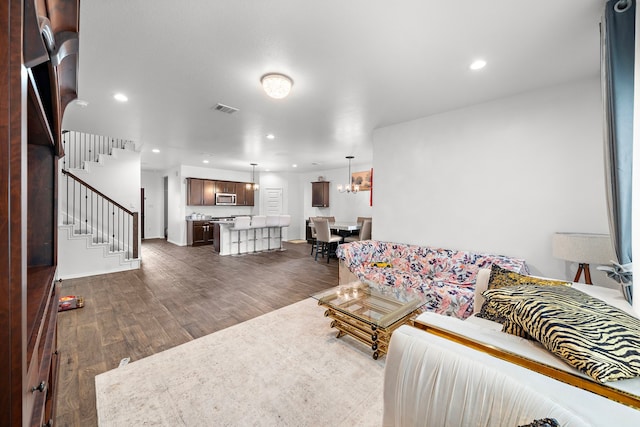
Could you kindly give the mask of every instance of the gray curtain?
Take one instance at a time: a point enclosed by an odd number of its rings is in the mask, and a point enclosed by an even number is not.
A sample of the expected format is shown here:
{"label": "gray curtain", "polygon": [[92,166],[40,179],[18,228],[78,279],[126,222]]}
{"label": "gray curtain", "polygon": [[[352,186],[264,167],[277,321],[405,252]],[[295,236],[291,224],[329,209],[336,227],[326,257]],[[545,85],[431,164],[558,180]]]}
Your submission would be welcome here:
{"label": "gray curtain", "polygon": [[632,181],[634,80],[635,19],[635,0],[608,0],[605,5],[604,18],[602,22],[601,33],[602,42],[601,69],[604,105],[605,127],[605,155],[610,232],[618,264],[610,276],[622,283],[624,296],[631,302],[631,273],[632,251],[631,235],[632,219]]}

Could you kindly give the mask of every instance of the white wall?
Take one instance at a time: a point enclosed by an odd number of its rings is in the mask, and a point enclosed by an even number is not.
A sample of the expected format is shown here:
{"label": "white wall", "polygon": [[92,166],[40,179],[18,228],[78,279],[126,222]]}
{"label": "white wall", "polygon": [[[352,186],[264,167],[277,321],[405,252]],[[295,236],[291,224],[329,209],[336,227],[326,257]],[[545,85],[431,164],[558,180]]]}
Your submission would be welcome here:
{"label": "white wall", "polygon": [[184,246],[186,242],[185,207],[186,199],[183,193],[183,188],[182,179],[179,165],[164,172],[162,176],[167,176],[168,180],[168,192],[167,197],[168,201],[167,224],[167,241],[174,244]]}
{"label": "white wall", "polygon": [[150,171],[141,171],[141,186],[145,191],[145,238],[164,238],[164,223],[163,219],[164,193],[163,182],[164,174],[160,172]]}
{"label": "white wall", "polygon": [[[421,244],[501,254],[525,258],[534,274],[571,279],[577,268],[551,256],[551,235],[558,231],[608,233],[604,179],[602,135],[602,111],[599,79],[595,79],[549,88],[383,128],[374,131],[373,153],[374,183],[373,215],[375,219],[374,239]],[[615,285],[603,275],[594,272],[594,284]]]}
{"label": "white wall", "polygon": [[140,162],[140,153],[131,150],[113,149],[113,155],[109,156],[101,156],[102,160],[102,164],[94,162],[87,162],[87,170],[74,169],[73,173],[101,192],[126,208],[134,212],[139,211],[140,205],[140,185],[141,181]]}
{"label": "white wall", "polygon": [[[372,209],[369,205],[370,191],[362,191],[355,194],[351,193],[339,193],[337,187],[340,183],[344,186],[349,183],[348,168],[345,164],[345,167],[304,174],[301,179],[304,183],[304,213],[305,219],[311,216],[335,216],[337,221],[355,221],[358,216],[372,216]],[[318,181],[318,176],[322,176],[324,180],[330,182],[329,189],[329,208],[311,207],[312,194],[311,182]],[[371,170],[371,164],[353,163],[351,167],[352,173]]]}

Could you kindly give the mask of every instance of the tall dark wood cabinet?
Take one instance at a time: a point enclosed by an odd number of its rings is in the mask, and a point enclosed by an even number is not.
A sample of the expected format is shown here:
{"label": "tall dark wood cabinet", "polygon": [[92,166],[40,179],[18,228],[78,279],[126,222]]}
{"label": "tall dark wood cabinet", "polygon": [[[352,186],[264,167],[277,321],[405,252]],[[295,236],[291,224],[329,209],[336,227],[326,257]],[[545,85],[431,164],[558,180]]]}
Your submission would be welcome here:
{"label": "tall dark wood cabinet", "polygon": [[0,426],[40,426],[53,424],[58,366],[56,343],[58,294],[55,279],[57,264],[57,161],[63,155],[61,126],[63,113],[68,103],[77,97],[77,64],[79,17],[79,0],[7,0],[0,10],[0,238],[3,248],[0,252],[0,340],[4,349],[0,354]]}

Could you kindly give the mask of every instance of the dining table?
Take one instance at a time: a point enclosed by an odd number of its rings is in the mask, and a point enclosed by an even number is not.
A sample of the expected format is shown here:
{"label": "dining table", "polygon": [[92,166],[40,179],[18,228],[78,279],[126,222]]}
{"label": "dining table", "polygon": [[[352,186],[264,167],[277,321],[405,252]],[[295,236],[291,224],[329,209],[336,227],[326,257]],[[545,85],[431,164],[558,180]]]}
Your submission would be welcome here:
{"label": "dining table", "polygon": [[361,227],[361,224],[354,222],[339,222],[329,222],[329,228],[336,231],[338,235],[342,236],[343,238],[351,235],[355,232],[359,231]]}

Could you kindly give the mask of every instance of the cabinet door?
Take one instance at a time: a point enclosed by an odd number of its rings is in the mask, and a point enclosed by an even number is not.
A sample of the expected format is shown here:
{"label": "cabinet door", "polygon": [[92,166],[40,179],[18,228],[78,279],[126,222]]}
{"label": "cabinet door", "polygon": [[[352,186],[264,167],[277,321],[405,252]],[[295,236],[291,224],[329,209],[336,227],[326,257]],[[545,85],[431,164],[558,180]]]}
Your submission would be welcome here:
{"label": "cabinet door", "polygon": [[213,224],[211,224],[207,223],[204,227],[204,244],[208,245],[213,244],[213,235],[214,229]]}
{"label": "cabinet door", "polygon": [[215,193],[216,187],[215,189],[216,182],[209,180],[203,180],[203,205],[210,206],[215,205]]}
{"label": "cabinet door", "polygon": [[203,196],[204,184],[204,180],[200,179],[190,178],[188,181],[188,193],[187,205],[194,206],[203,205],[204,200]]}
{"label": "cabinet door", "polygon": [[226,181],[217,181],[216,184],[216,192],[219,193],[225,193],[234,194],[236,189],[235,188],[235,183]]}
{"label": "cabinet door", "polygon": [[329,182],[312,182],[312,207],[329,207]]}
{"label": "cabinet door", "polygon": [[191,243],[195,246],[198,245],[202,245],[206,243],[205,236],[205,225],[201,222],[197,221],[199,222],[194,221],[193,224],[193,243]]}
{"label": "cabinet door", "polygon": [[254,199],[255,191],[252,184],[250,188],[245,190],[245,205],[248,206],[254,206]]}
{"label": "cabinet door", "polygon": [[237,185],[236,188],[236,203],[238,206],[242,206],[246,205],[246,189],[244,185]]}

